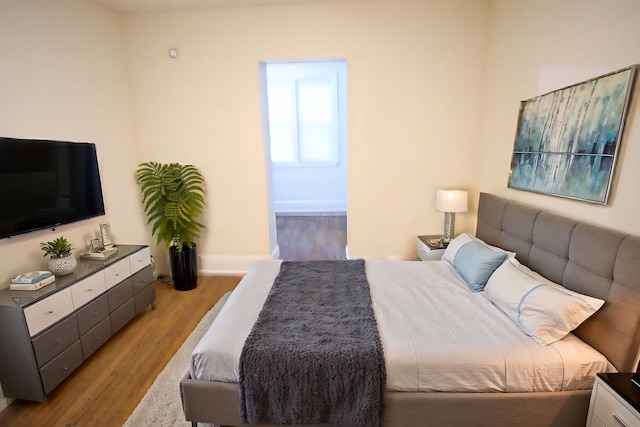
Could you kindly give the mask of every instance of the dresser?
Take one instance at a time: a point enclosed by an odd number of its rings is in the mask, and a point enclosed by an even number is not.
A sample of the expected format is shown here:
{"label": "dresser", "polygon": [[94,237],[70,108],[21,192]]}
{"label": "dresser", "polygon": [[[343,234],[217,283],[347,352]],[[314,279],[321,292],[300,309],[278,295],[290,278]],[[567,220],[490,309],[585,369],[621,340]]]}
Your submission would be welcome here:
{"label": "dresser", "polygon": [[105,261],[79,260],[75,272],[66,276],[57,276],[55,282],[37,291],[14,291],[7,289],[0,291],[0,381],[5,397],[42,402],[51,391],[63,381],[111,337],[148,306],[154,307],[155,293],[153,270],[148,246],[134,245],[118,245],[118,254]]}

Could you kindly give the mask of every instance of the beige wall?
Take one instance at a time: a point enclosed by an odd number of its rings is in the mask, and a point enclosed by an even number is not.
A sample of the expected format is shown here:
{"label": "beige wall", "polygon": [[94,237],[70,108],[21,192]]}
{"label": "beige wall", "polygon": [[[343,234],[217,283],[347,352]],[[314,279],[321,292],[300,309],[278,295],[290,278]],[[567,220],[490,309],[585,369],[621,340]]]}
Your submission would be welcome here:
{"label": "beige wall", "polygon": [[39,231],[0,241],[0,289],[8,287],[9,279],[15,275],[26,271],[46,268],[46,260],[38,244],[64,234],[77,249],[84,249],[87,240],[97,235],[99,221],[109,221],[116,242],[134,242],[147,243],[148,238],[141,215],[130,206],[139,204],[137,191],[132,171],[137,163],[137,154],[133,139],[133,126],[129,96],[128,74],[124,56],[120,16],[82,0],[8,0],[0,3],[0,50],[3,54],[0,83],[0,136],[96,142],[107,215],[96,219],[59,227],[56,231]]}
{"label": "beige wall", "polygon": [[[132,65],[132,83],[138,139],[144,160],[190,162],[202,169],[208,183],[209,205],[205,223],[208,229],[201,242],[202,269],[215,269],[270,255],[269,218],[261,116],[259,64],[264,61],[346,58],[348,64],[349,212],[349,254],[353,257],[415,258],[415,235],[442,230],[443,215],[433,209],[437,187],[469,188],[477,174],[474,157],[478,129],[486,14],[485,3],[474,0],[431,1],[383,1],[368,3],[323,3],[304,6],[268,7],[135,15],[125,17],[125,37],[127,53]],[[178,59],[170,59],[167,52],[174,45],[179,51]],[[460,214],[457,229],[472,228]],[[452,160],[454,167],[444,166]]]}
{"label": "beige wall", "polygon": [[[63,235],[78,249],[84,249],[86,240],[97,235],[99,221],[109,221],[116,242],[147,243],[148,238],[141,215],[130,206],[138,204],[138,196],[132,173],[138,159],[134,143],[127,69],[123,52],[120,16],[82,0],[3,0],[0,4],[0,50],[3,54],[0,76],[0,136],[95,142],[97,146],[107,216],[59,227],[56,231],[39,231],[0,241],[0,289],[8,287],[10,278],[17,274],[36,269],[46,269],[46,261],[38,244]],[[0,409],[7,405],[0,390]]]}
{"label": "beige wall", "polygon": [[616,0],[612,1],[580,0],[562,1],[490,0],[489,31],[483,125],[480,144],[482,151],[481,163],[482,167],[478,189],[544,207],[553,211],[635,234],[640,234],[640,192],[638,186],[640,182],[640,112],[638,106],[640,91],[636,88],[626,123],[626,127],[619,153],[608,205],[604,206],[515,190],[507,189],[508,171],[516,128],[519,102],[532,97],[640,62],[640,26],[636,23],[640,12],[640,2],[633,0]]}

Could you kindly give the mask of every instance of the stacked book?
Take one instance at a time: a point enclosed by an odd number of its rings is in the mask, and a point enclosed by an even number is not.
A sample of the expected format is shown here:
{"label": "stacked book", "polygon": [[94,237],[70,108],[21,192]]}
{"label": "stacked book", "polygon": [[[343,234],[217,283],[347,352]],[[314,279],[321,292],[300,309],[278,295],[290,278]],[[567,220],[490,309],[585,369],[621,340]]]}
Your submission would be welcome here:
{"label": "stacked book", "polygon": [[11,290],[38,290],[43,287],[52,283],[55,281],[55,276],[49,271],[32,271],[27,273],[21,274],[15,277],[11,280],[10,287]]}

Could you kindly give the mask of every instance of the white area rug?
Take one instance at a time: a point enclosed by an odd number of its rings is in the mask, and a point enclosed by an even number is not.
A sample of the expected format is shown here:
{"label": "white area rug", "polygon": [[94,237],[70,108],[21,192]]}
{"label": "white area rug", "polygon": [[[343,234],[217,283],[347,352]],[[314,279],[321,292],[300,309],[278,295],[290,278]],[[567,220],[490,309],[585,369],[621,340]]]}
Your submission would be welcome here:
{"label": "white area rug", "polygon": [[192,426],[190,422],[185,421],[184,414],[182,408],[179,387],[180,381],[188,369],[191,353],[213,321],[226,301],[230,293],[226,293],[202,319],[156,379],[126,422],[123,426],[128,427]]}

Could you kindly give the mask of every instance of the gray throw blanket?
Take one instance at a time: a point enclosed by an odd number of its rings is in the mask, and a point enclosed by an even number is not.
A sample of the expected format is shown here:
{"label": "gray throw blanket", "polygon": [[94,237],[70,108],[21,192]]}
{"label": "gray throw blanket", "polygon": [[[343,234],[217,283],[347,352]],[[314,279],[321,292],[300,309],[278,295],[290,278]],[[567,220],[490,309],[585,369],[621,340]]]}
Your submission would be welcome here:
{"label": "gray throw blanket", "polygon": [[365,427],[380,426],[382,421],[386,375],[383,351],[372,306],[363,260],[321,261],[284,262],[254,326],[243,347],[239,364],[240,410],[242,421],[249,424],[309,424],[328,423],[342,426]]}

